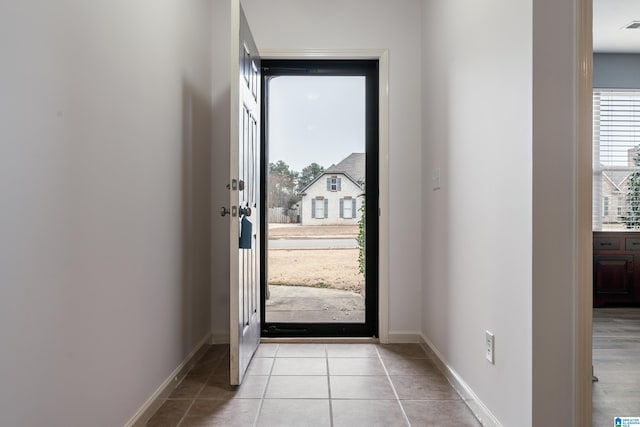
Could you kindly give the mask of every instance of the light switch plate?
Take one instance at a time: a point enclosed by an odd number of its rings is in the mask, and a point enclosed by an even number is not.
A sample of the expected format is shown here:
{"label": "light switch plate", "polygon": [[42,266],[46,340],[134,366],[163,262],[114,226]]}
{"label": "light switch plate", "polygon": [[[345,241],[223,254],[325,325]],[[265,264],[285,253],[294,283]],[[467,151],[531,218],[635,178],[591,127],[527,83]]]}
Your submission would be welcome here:
{"label": "light switch plate", "polygon": [[432,186],[433,190],[437,190],[441,189],[441,172],[440,168],[434,168],[432,172]]}
{"label": "light switch plate", "polygon": [[495,362],[495,335],[489,331],[485,331],[486,351],[485,349],[486,355],[486,359],[492,364],[496,363]]}

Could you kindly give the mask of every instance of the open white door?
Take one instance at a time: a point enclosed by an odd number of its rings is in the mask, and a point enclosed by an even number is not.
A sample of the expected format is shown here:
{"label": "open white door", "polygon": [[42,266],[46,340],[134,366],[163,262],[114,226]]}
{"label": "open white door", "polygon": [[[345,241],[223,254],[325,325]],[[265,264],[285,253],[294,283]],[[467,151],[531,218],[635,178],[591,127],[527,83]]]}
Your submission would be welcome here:
{"label": "open white door", "polygon": [[234,386],[241,383],[248,365],[259,343],[260,335],[260,266],[259,261],[260,235],[259,231],[260,197],[259,173],[260,155],[260,58],[239,0],[232,0],[231,9],[232,22],[231,29],[231,123],[230,156],[230,356],[230,381]]}

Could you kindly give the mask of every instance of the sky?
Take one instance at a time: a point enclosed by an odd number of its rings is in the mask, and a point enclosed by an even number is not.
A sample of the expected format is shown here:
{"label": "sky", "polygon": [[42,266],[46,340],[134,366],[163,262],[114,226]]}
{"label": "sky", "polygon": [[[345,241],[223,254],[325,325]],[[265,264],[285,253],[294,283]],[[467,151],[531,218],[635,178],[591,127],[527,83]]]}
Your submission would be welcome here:
{"label": "sky", "polygon": [[282,160],[290,166],[292,170],[299,172],[305,167],[314,162],[326,168],[339,162],[353,152],[365,152],[365,78],[360,76],[280,76],[270,80],[268,119],[268,160],[272,163]]}

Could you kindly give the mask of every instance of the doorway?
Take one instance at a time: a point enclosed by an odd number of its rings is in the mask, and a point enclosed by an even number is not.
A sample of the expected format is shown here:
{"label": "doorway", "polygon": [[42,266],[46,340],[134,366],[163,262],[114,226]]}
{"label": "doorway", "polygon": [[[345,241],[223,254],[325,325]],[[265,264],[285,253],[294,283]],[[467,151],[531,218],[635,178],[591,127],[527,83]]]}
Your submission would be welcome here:
{"label": "doorway", "polygon": [[378,271],[379,153],[378,60],[276,60],[262,62],[262,191],[263,195],[261,265],[262,290],[261,309],[262,337],[372,337],[378,335]]}
{"label": "doorway", "polygon": [[640,350],[640,271],[638,261],[640,243],[640,224],[638,208],[640,204],[640,97],[640,79],[631,88],[613,89],[607,86],[623,86],[619,79],[608,80],[602,70],[612,71],[619,67],[610,55],[595,53],[594,60],[599,72],[594,72],[593,107],[593,294],[593,356],[594,382],[592,390],[592,415],[593,425],[604,425],[615,417],[636,416],[640,410],[640,387],[634,386],[640,382],[640,365],[637,357]]}

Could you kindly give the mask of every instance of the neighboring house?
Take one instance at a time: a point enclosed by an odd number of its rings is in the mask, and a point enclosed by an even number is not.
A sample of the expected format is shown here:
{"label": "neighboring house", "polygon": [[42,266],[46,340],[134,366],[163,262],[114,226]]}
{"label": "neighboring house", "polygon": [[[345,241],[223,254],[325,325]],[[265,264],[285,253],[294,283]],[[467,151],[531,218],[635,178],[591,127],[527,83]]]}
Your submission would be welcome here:
{"label": "neighboring house", "polygon": [[621,223],[622,218],[626,213],[626,195],[628,188],[628,179],[632,172],[625,171],[608,171],[606,170],[602,172],[602,223],[609,224]]}
{"label": "neighboring house", "polygon": [[[635,171],[634,160],[639,151],[638,147],[627,150],[628,163],[626,168],[607,169],[606,165],[601,164],[601,168],[602,174],[600,183],[601,187],[598,189],[598,182],[594,180],[594,186],[595,194],[600,194],[601,205],[594,210],[594,224],[599,224],[595,229],[602,230],[611,230],[624,229],[623,219],[627,213],[627,193],[629,189],[629,178]],[[601,216],[599,223],[595,215]]]}
{"label": "neighboring house", "polygon": [[361,216],[360,208],[364,200],[365,160],[365,153],[353,153],[336,165],[331,166],[302,190],[302,199],[300,204],[301,212],[301,224],[306,225],[339,225],[356,224]]}

